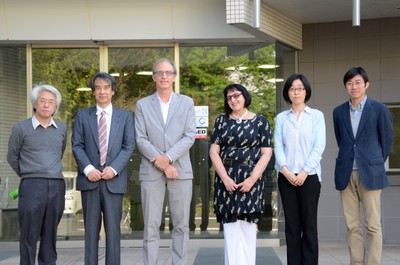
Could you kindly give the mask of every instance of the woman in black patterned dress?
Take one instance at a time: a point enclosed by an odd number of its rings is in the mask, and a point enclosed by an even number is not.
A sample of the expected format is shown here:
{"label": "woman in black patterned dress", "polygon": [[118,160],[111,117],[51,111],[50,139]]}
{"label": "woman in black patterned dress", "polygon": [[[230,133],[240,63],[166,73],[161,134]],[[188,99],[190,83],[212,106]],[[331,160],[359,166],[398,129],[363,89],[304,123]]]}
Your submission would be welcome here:
{"label": "woman in black patterned dress", "polygon": [[224,90],[224,109],[225,113],[216,118],[211,138],[210,157],[216,172],[214,187],[214,211],[218,222],[223,223],[225,247],[225,264],[243,264],[250,265],[255,264],[257,224],[259,223],[265,205],[264,196],[264,181],[262,176],[272,155],[270,125],[266,117],[248,111],[247,107],[251,104],[251,96],[244,86],[237,84],[230,84]]}

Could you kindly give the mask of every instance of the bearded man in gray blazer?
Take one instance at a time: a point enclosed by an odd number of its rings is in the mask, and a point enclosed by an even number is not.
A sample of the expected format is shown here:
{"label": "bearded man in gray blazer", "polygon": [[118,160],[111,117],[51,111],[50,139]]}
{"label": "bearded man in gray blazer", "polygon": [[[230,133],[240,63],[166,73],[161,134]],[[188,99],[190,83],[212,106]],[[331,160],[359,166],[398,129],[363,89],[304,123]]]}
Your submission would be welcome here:
{"label": "bearded man in gray blazer", "polygon": [[[133,113],[114,107],[111,102],[116,90],[116,84],[114,78],[106,73],[100,72],[95,74],[91,82],[91,88],[96,100],[96,106],[80,110],[77,115],[75,120],[72,137],[72,149],[78,166],[77,189],[81,191],[85,232],[85,265],[98,265],[98,246],[102,217],[104,222],[106,237],[106,265],[120,265],[120,225],[122,214],[122,204],[123,196],[127,191],[127,171],[126,167],[133,151],[135,142]],[[98,137],[103,134],[99,129],[103,115],[106,121],[105,138]],[[101,147],[105,140],[105,151],[103,157]]]}
{"label": "bearded man in gray blazer", "polygon": [[173,225],[172,236],[172,264],[188,264],[187,257],[187,251],[189,236],[189,221],[190,205],[192,197],[192,181],[193,175],[189,151],[195,140],[196,128],[196,119],[193,100],[186,96],[174,93],[173,86],[176,76],[176,68],[173,62],[167,59],[160,59],[154,64],[152,77],[157,89],[156,93],[138,101],[135,113],[135,125],[137,146],[142,155],[139,174],[141,185],[141,191],[142,207],[144,218],[143,260],[145,265],[153,265],[158,264],[158,252],[160,241],[160,230],[165,193],[168,192],[169,210]]}

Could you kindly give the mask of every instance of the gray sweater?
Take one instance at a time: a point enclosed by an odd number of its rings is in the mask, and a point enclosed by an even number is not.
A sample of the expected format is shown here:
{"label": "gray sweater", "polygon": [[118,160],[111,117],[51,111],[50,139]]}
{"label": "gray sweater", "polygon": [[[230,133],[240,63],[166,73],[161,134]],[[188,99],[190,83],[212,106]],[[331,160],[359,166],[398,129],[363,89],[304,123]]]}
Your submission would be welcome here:
{"label": "gray sweater", "polygon": [[35,130],[32,124],[32,118],[29,118],[18,123],[13,127],[11,135],[9,139],[7,159],[10,165],[20,178],[63,178],[62,169],[63,171],[62,158],[66,147],[67,133],[67,127],[63,122],[53,119],[58,128],[52,125],[46,128],[39,125]]}

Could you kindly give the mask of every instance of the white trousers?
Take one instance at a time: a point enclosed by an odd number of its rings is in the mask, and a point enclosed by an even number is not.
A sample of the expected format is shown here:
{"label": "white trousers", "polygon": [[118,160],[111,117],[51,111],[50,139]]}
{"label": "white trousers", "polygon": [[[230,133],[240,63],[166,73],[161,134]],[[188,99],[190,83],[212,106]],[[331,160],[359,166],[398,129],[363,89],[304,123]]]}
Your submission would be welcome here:
{"label": "white trousers", "polygon": [[244,265],[242,264],[251,265],[256,265],[256,249],[257,229],[257,225],[253,223],[246,222],[246,221],[239,220],[236,222],[223,224],[224,234],[224,243],[225,249],[224,253],[225,265]]}

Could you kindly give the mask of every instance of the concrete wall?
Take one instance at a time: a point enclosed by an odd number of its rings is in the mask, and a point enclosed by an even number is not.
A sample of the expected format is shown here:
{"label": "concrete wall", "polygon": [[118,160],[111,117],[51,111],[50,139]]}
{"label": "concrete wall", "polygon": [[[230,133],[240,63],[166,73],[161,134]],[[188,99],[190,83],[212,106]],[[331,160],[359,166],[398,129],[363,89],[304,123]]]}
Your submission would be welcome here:
{"label": "concrete wall", "polygon": [[154,0],[150,1],[102,0],[91,1],[81,0],[56,1],[52,0],[42,0],[38,1],[24,0],[14,1],[13,0],[0,1],[0,42],[21,41],[123,41],[131,40],[140,41],[178,41],[211,40],[216,39],[220,40],[234,38],[241,40],[255,40],[254,36],[233,26],[226,24],[225,1],[204,0],[200,1],[190,0]]}
{"label": "concrete wall", "polygon": [[[368,96],[384,103],[400,103],[400,51],[399,47],[400,39],[400,17],[394,18],[361,21],[361,27],[352,27],[352,21],[344,22],[313,24],[303,25],[303,49],[299,53],[299,72],[304,74],[309,78],[312,85],[313,93],[309,105],[323,111],[325,115],[327,130],[327,144],[322,163],[322,175],[323,181],[319,209],[319,240],[345,240],[346,231],[339,194],[334,188],[334,166],[337,153],[337,147],[333,131],[332,112],[334,107],[346,101],[348,97],[342,82],[344,73],[352,66],[363,66],[367,71],[370,78],[370,86],[367,92]],[[382,219],[384,239],[384,243],[400,243],[400,231],[397,227],[400,222],[400,174],[390,176],[392,185],[383,191],[382,200]]]}

